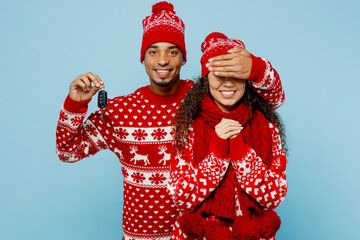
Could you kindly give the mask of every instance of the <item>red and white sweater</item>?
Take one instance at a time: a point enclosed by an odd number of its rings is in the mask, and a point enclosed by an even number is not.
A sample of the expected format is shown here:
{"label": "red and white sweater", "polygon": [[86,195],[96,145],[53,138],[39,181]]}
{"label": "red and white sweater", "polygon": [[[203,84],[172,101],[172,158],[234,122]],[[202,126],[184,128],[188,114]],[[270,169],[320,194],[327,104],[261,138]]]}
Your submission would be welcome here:
{"label": "red and white sweater", "polygon": [[[178,107],[185,94],[194,82],[181,80],[180,88],[174,95],[165,97],[159,96],[150,91],[149,86],[143,87],[128,95],[108,100],[108,105],[104,110],[104,118],[101,117],[100,111],[93,112],[86,121],[84,121],[89,101],[77,102],[67,97],[61,110],[56,133],[56,142],[57,154],[60,160],[66,162],[75,162],[92,155],[101,150],[108,149],[114,152],[120,160],[124,181],[123,222],[123,239],[171,239],[173,226],[178,213],[172,199],[166,190],[168,180],[170,176],[170,159],[172,136],[172,123]],[[258,93],[276,107],[280,106],[284,100],[284,94],[278,74],[268,61],[257,58],[253,62],[252,76],[254,80],[249,81]]]}
{"label": "red and white sweater", "polygon": [[[205,159],[197,166],[193,166],[189,160],[193,158],[194,131],[192,128],[189,134],[189,140],[185,148],[184,156],[171,156],[172,168],[168,188],[168,192],[173,198],[181,216],[184,211],[195,207],[207,198],[216,188],[223,178],[230,164],[233,166],[239,186],[259,204],[265,208],[270,209],[276,208],[284,199],[287,191],[286,172],[286,157],[281,144],[281,140],[277,128],[270,121],[269,124],[273,139],[271,164],[269,168],[263,163],[261,159],[251,147],[243,144],[240,138],[230,139],[229,142],[216,136],[218,140],[209,145],[209,153]],[[176,222],[174,228],[174,240],[187,239],[186,235],[182,232],[179,223]],[[239,203],[239,193],[236,193],[235,199],[236,203],[236,216],[242,215]],[[232,149],[231,154],[227,153],[229,148]]]}

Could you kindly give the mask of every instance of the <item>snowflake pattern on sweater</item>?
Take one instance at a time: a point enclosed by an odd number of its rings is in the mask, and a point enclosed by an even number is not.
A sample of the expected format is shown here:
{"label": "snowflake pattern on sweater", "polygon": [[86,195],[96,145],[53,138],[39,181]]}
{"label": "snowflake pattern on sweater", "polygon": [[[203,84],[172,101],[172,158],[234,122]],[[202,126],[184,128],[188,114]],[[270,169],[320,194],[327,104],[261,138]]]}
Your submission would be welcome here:
{"label": "snowflake pattern on sweater", "polygon": [[[272,155],[271,166],[267,167],[253,149],[247,145],[239,148],[239,138],[230,139],[230,144],[231,153],[223,154],[224,152],[220,149],[227,149],[223,140],[217,137],[215,144],[210,144],[210,152],[204,160],[198,165],[194,167],[188,159],[192,159],[193,155],[194,132],[192,128],[189,134],[189,139],[184,151],[184,156],[172,156],[172,166],[170,178],[168,185],[168,192],[173,198],[181,216],[184,210],[194,208],[211,194],[219,184],[223,178],[230,163],[234,168],[240,187],[263,207],[269,209],[275,209],[284,199],[287,191],[286,172],[286,156],[282,148],[281,141],[278,130],[270,121],[269,126],[273,136]],[[179,223],[176,221],[174,229],[174,239],[187,239],[186,235],[181,231]],[[235,210],[237,216],[242,215],[238,199],[238,193],[235,198],[236,202]]]}
{"label": "snowflake pattern on sweater", "polygon": [[[170,158],[172,135],[173,130],[171,126],[178,107],[185,94],[192,85],[192,81],[181,81],[180,89],[174,95],[167,97],[158,96],[151,92],[148,86],[141,88],[129,95],[108,100],[108,105],[104,110],[104,115],[102,119],[100,111],[93,112],[86,121],[84,121],[87,111],[87,106],[90,101],[76,102],[67,97],[61,110],[56,133],[56,149],[58,157],[61,161],[72,163],[93,155],[101,150],[108,149],[115,153],[120,161],[124,182],[123,221],[123,239],[159,239],[168,240],[172,237],[173,226],[178,213],[173,201],[166,189],[170,173]],[[274,106],[280,106],[284,100],[284,93],[282,89],[280,80],[275,70],[268,61],[264,60],[261,64],[265,65],[268,73],[272,72],[276,74],[262,73],[254,80],[248,82],[256,89],[261,89],[261,95]]]}

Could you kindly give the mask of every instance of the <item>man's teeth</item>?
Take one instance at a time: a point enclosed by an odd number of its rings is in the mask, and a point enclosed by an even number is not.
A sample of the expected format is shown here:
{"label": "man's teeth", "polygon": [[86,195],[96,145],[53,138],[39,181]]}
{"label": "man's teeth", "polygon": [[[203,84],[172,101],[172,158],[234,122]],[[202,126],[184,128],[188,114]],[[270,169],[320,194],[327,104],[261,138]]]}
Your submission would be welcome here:
{"label": "man's teeth", "polygon": [[156,70],[157,72],[164,73],[171,71],[169,70]]}
{"label": "man's teeth", "polygon": [[220,93],[224,94],[222,95],[229,95],[229,96],[235,93],[235,91],[225,91],[227,92],[224,91]]}

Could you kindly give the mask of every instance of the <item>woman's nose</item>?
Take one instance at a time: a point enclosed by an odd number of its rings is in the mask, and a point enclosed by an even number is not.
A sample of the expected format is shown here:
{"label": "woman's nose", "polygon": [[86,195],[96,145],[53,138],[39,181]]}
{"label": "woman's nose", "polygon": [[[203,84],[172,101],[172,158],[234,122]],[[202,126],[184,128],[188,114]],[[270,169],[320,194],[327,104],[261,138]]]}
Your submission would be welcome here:
{"label": "woman's nose", "polygon": [[224,80],[223,85],[229,87],[235,86],[234,85],[234,79],[232,78],[225,77]]}

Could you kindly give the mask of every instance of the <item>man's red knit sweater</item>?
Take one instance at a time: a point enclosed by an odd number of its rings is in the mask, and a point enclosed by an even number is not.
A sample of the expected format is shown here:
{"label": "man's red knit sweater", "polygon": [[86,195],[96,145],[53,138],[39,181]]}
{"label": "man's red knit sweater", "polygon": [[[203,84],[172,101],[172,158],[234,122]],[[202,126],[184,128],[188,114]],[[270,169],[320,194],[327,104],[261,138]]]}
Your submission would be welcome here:
{"label": "man's red knit sweater", "polygon": [[173,96],[162,97],[152,93],[148,86],[139,89],[128,96],[118,97],[108,101],[108,105],[104,110],[104,118],[98,111],[90,115],[88,119],[83,123],[87,108],[88,102],[76,102],[67,97],[60,115],[57,131],[57,152],[60,160],[67,162],[75,162],[92,155],[103,149],[108,149],[114,152],[120,160],[124,181],[123,226],[124,239],[154,238],[159,239],[167,239],[171,236],[173,227],[177,214],[176,210],[172,206],[172,201],[166,191],[167,181],[169,177],[169,164],[171,148],[172,132],[171,126],[176,110],[184,95],[192,85],[192,81],[181,81],[180,88]]}

